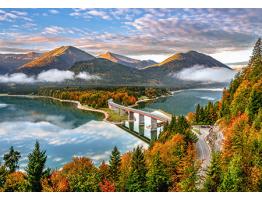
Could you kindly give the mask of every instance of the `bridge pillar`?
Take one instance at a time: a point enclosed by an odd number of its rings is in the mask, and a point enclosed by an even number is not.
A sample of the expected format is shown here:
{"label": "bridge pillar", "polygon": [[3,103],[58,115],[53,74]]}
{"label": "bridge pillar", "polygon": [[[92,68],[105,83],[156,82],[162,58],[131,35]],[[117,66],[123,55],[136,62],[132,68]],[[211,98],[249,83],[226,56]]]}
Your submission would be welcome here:
{"label": "bridge pillar", "polygon": [[134,112],[130,111],[128,113],[128,119],[129,121],[133,121],[134,119]]}
{"label": "bridge pillar", "polygon": [[140,114],[139,115],[139,125],[144,125],[145,121],[144,115]]}
{"label": "bridge pillar", "polygon": [[153,118],[151,118],[151,132],[153,130],[157,130],[157,120]]}

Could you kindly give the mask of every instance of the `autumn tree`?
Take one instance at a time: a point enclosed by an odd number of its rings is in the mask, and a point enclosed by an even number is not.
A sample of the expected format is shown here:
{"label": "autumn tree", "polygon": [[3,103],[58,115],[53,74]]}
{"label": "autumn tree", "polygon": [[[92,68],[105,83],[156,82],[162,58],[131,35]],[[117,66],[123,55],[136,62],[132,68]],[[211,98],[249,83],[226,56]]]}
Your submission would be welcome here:
{"label": "autumn tree", "polygon": [[71,191],[76,192],[94,192],[99,191],[99,187],[100,177],[97,169],[89,158],[83,157],[75,157],[72,162],[70,162],[65,165],[64,166],[62,170],[62,175],[64,175],[67,179],[69,183],[70,189]]}
{"label": "autumn tree", "polygon": [[189,144],[189,146],[188,146],[185,154],[181,159],[178,164],[177,171],[177,175],[174,175],[176,182],[173,187],[173,190],[178,191],[189,192],[193,192],[199,190],[197,189],[197,185],[199,182],[199,177],[198,172],[200,167],[200,163],[196,160],[196,150],[193,144]]}
{"label": "autumn tree", "polygon": [[14,150],[13,146],[11,146],[8,153],[5,154],[3,158],[4,158],[5,163],[4,164],[7,168],[9,172],[10,173],[16,172],[14,171],[18,168],[19,168],[18,164],[19,160],[21,157],[20,153],[19,152]]}
{"label": "autumn tree", "polygon": [[116,190],[121,191],[126,191],[126,184],[128,180],[129,176],[131,172],[131,168],[132,154],[131,152],[126,152],[128,153],[124,153],[121,157],[121,161],[120,170],[119,180],[117,184],[118,189]]}
{"label": "autumn tree", "polygon": [[115,184],[106,179],[103,179],[102,182],[99,183],[99,187],[102,192],[115,192],[116,190]]}
{"label": "autumn tree", "polygon": [[45,165],[47,157],[46,155],[46,151],[42,151],[41,152],[39,143],[36,140],[35,146],[33,152],[28,155],[28,164],[25,170],[26,170],[27,175],[27,179],[29,183],[31,191],[36,192],[38,192],[42,190],[41,182],[41,178],[47,173],[45,170]]}
{"label": "autumn tree", "polygon": [[4,191],[7,192],[24,192],[29,190],[29,186],[28,182],[24,173],[17,171],[19,172],[13,172],[9,174],[6,178],[6,181],[4,185]]}
{"label": "autumn tree", "polygon": [[109,165],[104,162],[106,161],[102,161],[102,162],[99,167],[98,170],[100,176],[102,180],[105,179],[109,179],[111,176],[110,172]]}
{"label": "autumn tree", "polygon": [[66,192],[70,191],[69,184],[69,183],[65,176],[59,171],[53,171],[52,174],[46,177],[41,180],[42,190],[44,192]]}

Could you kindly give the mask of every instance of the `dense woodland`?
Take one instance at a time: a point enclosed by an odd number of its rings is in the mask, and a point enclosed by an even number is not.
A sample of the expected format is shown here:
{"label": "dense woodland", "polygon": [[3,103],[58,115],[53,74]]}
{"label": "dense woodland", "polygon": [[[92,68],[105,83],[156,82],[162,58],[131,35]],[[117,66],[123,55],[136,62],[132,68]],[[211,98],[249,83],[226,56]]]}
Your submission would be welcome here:
{"label": "dense woodland", "polygon": [[90,106],[94,108],[107,108],[107,101],[112,98],[116,102],[125,105],[131,105],[135,104],[139,97],[145,96],[149,98],[154,98],[159,96],[168,94],[168,90],[163,88],[153,88],[133,87],[122,87],[118,88],[86,89],[76,89],[72,88],[62,89],[44,88],[39,90],[37,94],[39,95],[50,96],[57,98],[71,100],[75,100],[79,101],[83,104]]}
{"label": "dense woodland", "polygon": [[[110,192],[115,191],[141,192],[148,191],[158,192],[165,191],[208,191],[212,192],[221,191],[262,191],[262,75],[262,44],[260,38],[254,47],[253,54],[247,67],[235,77],[228,89],[224,89],[222,100],[216,103],[210,103],[202,108],[199,104],[195,112],[188,114],[187,118],[182,116],[173,118],[170,124],[166,125],[158,140],[152,143],[148,149],[136,148],[132,151],[121,154],[116,147],[113,149],[108,163],[103,162],[97,168],[88,157],[77,157],[65,165],[59,170],[51,170],[45,167],[47,157],[45,151],[41,150],[40,145],[36,142],[34,150],[28,156],[28,163],[24,173],[18,170],[18,164],[21,154],[12,147],[3,157],[3,162],[0,168],[0,191],[56,191],[60,192],[71,191],[83,191],[87,192],[94,191]],[[201,161],[197,160],[195,144],[197,137],[191,133],[191,124],[219,124],[224,134],[224,142],[222,151],[212,153],[212,160],[204,177],[200,176]],[[63,91],[46,91],[41,94],[67,99],[72,98],[79,101],[82,93],[78,91],[71,91],[63,95]],[[135,98],[140,96],[122,90],[118,93],[125,93]],[[95,107],[100,107],[90,102],[85,103]],[[120,99],[123,104],[129,104]]]}

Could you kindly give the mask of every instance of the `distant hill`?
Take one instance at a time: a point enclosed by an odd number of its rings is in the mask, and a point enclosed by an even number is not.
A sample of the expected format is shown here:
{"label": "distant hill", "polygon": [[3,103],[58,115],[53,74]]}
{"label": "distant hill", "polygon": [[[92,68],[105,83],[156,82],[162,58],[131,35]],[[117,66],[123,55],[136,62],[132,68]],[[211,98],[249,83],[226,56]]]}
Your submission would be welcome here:
{"label": "distant hill", "polygon": [[28,52],[30,53],[22,54],[0,54],[0,74],[4,74],[9,73],[13,71],[17,68],[33,60],[41,55],[40,53],[32,52]]}
{"label": "distant hill", "polygon": [[109,52],[105,52],[107,53],[101,54],[98,56],[101,58],[103,58],[111,61],[117,63],[130,67],[135,68],[141,69],[142,68],[156,64],[158,64],[155,61],[151,60],[140,60],[134,59],[121,55]]}
{"label": "distant hill", "polygon": [[150,66],[143,69],[148,75],[153,76],[159,77],[159,78],[167,76],[171,74],[176,73],[184,69],[192,67],[196,65],[202,66],[208,68],[217,67],[231,69],[231,68],[224,64],[218,61],[210,56],[194,51],[188,51],[190,52],[182,53],[178,53],[168,58],[161,62],[161,63]]}
{"label": "distant hill", "polygon": [[19,68],[17,70],[18,72],[22,72],[28,74],[35,74],[39,73],[44,70],[54,69],[65,70],[69,69],[74,63],[81,61],[87,61],[95,58],[95,57],[79,49],[72,46],[64,46],[60,47],[45,53],[39,57],[30,62],[23,65]]}
{"label": "distant hill", "polygon": [[78,62],[70,68],[70,70],[76,73],[83,72],[87,72],[91,74],[92,75],[96,75],[100,77],[101,78],[100,82],[104,84],[108,83],[113,84],[134,84],[138,85],[140,84],[149,82],[149,80],[144,76],[143,72],[137,69],[128,67],[124,65],[117,63],[111,61],[106,59],[100,58],[96,58],[94,59],[89,61],[83,62]]}
{"label": "distant hill", "polygon": [[184,68],[191,67],[195,65],[202,65],[208,67],[221,67],[231,69],[228,66],[218,61],[210,56],[194,51],[188,51],[190,52],[182,53],[177,53],[161,62],[161,63],[153,65],[154,66],[149,67],[149,69],[157,67],[166,68],[167,68],[171,71],[179,71],[183,69]]}

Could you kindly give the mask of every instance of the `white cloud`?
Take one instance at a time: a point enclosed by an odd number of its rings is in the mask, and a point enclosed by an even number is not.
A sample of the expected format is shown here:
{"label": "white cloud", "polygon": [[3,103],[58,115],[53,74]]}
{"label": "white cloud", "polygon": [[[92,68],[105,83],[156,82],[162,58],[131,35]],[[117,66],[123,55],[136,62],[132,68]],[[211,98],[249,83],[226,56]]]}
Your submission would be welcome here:
{"label": "white cloud", "polygon": [[102,79],[98,76],[89,74],[90,73],[85,72],[81,72],[74,77],[78,78],[83,79],[85,80],[96,79]]}
{"label": "white cloud", "polygon": [[31,83],[35,81],[35,80],[33,77],[29,77],[26,75],[22,73],[14,73],[16,74],[4,75],[0,75],[0,83],[8,83],[12,82],[19,83]]}
{"label": "white cloud", "polygon": [[234,71],[226,68],[218,67],[208,67],[210,68],[200,65],[195,65],[193,66],[185,69],[179,72],[172,75],[171,76],[179,79],[186,80],[194,81],[209,82],[227,82],[231,80],[234,76],[237,73]]}
{"label": "white cloud", "polygon": [[50,12],[48,13],[55,14],[59,14],[59,11],[54,9],[52,9],[48,11]]}
{"label": "white cloud", "polygon": [[43,34],[56,34],[63,33],[64,32],[64,28],[57,26],[49,26],[51,27],[46,27],[43,32]]}
{"label": "white cloud", "polygon": [[95,10],[90,10],[92,11],[88,11],[88,15],[89,13],[90,15],[99,17],[105,20],[110,19],[110,17],[106,12]]}
{"label": "white cloud", "polygon": [[36,76],[29,76],[23,73],[18,73],[10,74],[0,75],[0,83],[19,83],[17,84],[26,83],[46,82],[62,82],[66,80],[73,80],[77,78],[85,80],[100,79],[100,77],[96,75],[92,75],[88,73],[82,72],[76,75],[74,72],[70,71],[64,71],[55,69],[51,69],[51,70],[41,72]]}
{"label": "white cloud", "polygon": [[14,11],[16,10],[10,11],[0,10],[0,21],[15,22],[13,21],[19,20],[32,21],[32,19],[26,16],[29,14],[26,12],[18,11]]}
{"label": "white cloud", "polygon": [[61,82],[65,80],[74,79],[74,73],[71,71],[61,71],[56,69],[52,69],[44,72],[42,72],[37,76],[37,80],[41,82]]}

